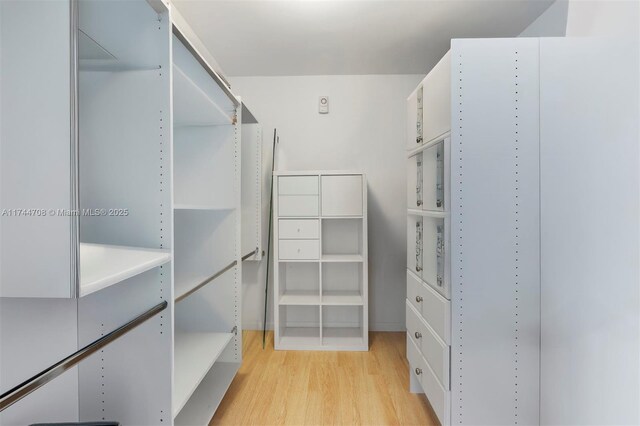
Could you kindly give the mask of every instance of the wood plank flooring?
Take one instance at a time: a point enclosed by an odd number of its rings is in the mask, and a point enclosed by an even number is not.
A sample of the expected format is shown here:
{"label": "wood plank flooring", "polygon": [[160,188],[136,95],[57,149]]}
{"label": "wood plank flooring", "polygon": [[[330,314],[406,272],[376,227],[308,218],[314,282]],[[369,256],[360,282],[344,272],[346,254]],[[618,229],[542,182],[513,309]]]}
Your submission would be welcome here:
{"label": "wood plank flooring", "polygon": [[262,350],[262,331],[245,331],[243,335],[244,362],[209,425],[439,425],[437,419],[424,395],[409,393],[408,365],[405,357],[406,343],[405,333],[389,332],[374,332],[370,334],[370,352],[339,352],[273,351],[273,333],[268,333],[266,348]]}

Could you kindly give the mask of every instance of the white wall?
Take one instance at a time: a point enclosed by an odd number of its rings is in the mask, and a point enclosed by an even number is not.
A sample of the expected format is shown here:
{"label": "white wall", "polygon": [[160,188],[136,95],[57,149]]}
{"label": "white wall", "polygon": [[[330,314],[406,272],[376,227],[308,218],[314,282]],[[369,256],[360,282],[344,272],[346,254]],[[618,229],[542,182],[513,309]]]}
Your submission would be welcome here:
{"label": "white wall", "polygon": [[640,25],[640,13],[637,0],[558,0],[542,14],[519,35],[526,37],[542,37],[567,36],[572,37],[595,36],[628,36],[637,38]]}
{"label": "white wall", "polygon": [[[417,75],[353,75],[347,76],[244,77],[231,78],[233,92],[240,95],[263,126],[264,142],[263,165],[265,169],[263,230],[266,242],[273,128],[277,127],[280,140],[277,164],[280,170],[337,169],[360,170],[367,174],[369,210],[369,316],[371,330],[404,330],[406,287],[405,283],[406,253],[406,161],[405,146],[406,98],[423,76]],[[261,329],[264,304],[264,279],[266,259],[259,264],[245,261],[243,272],[243,328],[248,329]],[[330,104],[328,116],[318,114],[318,98],[321,94],[329,96]],[[271,327],[272,300],[268,302],[269,317],[267,324]]]}

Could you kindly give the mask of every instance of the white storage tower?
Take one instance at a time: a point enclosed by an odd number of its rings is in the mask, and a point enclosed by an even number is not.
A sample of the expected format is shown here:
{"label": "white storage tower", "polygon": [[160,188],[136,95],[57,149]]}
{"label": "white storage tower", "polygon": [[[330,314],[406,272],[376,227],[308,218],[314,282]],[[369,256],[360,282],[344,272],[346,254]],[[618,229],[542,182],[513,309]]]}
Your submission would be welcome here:
{"label": "white storage tower", "polygon": [[442,424],[537,424],[539,419],[540,279],[539,126],[539,40],[523,39],[452,40],[451,51],[439,62],[408,99],[408,190],[407,353],[410,366],[411,390],[425,393]]}
{"label": "white storage tower", "polygon": [[366,179],[364,174],[352,172],[275,172],[274,177],[274,310],[275,348],[294,350],[368,350],[368,284],[367,207]]}
{"label": "white storage tower", "polygon": [[[241,258],[257,257],[260,227],[254,218],[247,239],[251,253],[241,252],[241,163],[254,166],[254,185],[247,185],[247,198],[259,192],[259,125],[173,21],[169,4],[162,1],[47,0],[23,2],[0,2],[1,118],[1,209],[16,213],[1,216],[0,293],[0,392],[0,424],[13,426],[32,423],[112,420],[131,425],[207,425],[242,362],[241,291]],[[78,351],[90,354],[45,385],[24,396],[21,383]],[[251,147],[252,159],[241,161],[241,134],[243,110],[250,116],[246,146]],[[95,353],[84,347],[99,341],[107,343]],[[258,197],[251,207],[255,217],[261,208]],[[128,333],[110,341],[120,330]]]}

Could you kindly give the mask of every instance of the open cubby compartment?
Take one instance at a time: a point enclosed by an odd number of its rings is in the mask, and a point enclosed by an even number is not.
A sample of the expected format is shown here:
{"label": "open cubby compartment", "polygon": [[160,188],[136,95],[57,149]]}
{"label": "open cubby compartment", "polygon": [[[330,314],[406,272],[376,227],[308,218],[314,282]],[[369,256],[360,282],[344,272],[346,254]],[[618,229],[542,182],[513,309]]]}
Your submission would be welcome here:
{"label": "open cubby compartment", "polygon": [[298,348],[306,346],[317,348],[320,344],[320,306],[316,305],[284,305],[279,307],[279,345],[281,349],[287,349],[287,345],[291,345],[291,348]]}
{"label": "open cubby compartment", "polygon": [[235,117],[235,106],[224,91],[219,87],[208,72],[177,37],[173,35],[173,82],[174,96],[173,100],[174,110],[174,125],[179,127],[184,126],[211,126],[229,124],[233,124]]}
{"label": "open cubby compartment", "polygon": [[[78,216],[80,241],[80,295],[84,296],[170,261],[172,225],[171,196],[171,178],[170,74],[166,72],[169,66],[170,24],[167,12],[160,15],[144,0],[113,2],[79,0],[80,62],[78,77],[78,100],[79,212],[70,213]],[[109,52],[109,58],[101,58],[99,48]]]}
{"label": "open cubby compartment", "polygon": [[78,347],[83,347],[132,320],[164,300],[169,303],[165,309],[84,360],[78,366],[79,421],[113,420],[130,425],[171,424],[172,343],[173,337],[171,291],[171,262],[129,278],[121,285],[108,287],[78,300]]}
{"label": "open cubby compartment", "polygon": [[331,350],[350,349],[356,349],[367,350],[366,344],[365,333],[363,310],[363,306],[322,306],[322,345]]}
{"label": "open cubby compartment", "polygon": [[448,226],[448,219],[444,217],[423,216],[422,219],[423,236],[422,243],[422,279],[446,297],[449,298],[447,293],[449,276],[448,272],[449,258],[447,251],[449,237]]}
{"label": "open cubby compartment", "polygon": [[184,294],[223,269],[236,259],[236,230],[237,210],[210,211],[192,210],[175,210],[174,215],[175,232],[174,239],[175,248],[174,252],[175,264],[175,296],[178,297]]}
{"label": "open cubby compartment", "polygon": [[114,1],[90,0],[78,0],[78,58],[80,71],[128,71],[151,70],[158,72],[167,70],[170,36],[170,25],[168,13],[158,14],[146,0]]}
{"label": "open cubby compartment", "polygon": [[238,331],[240,322],[239,312],[240,298],[238,278],[239,272],[237,264],[189,297],[175,303],[174,375],[173,402],[172,412],[176,424],[206,424],[211,418],[234,376],[242,359],[242,349],[241,335]]}
{"label": "open cubby compartment", "polygon": [[362,218],[336,218],[326,219],[322,219],[322,256],[323,260],[361,260],[363,253],[363,225]]}
{"label": "open cubby compartment", "polygon": [[363,305],[365,298],[363,282],[363,263],[357,262],[326,262],[322,264],[322,305]]}
{"label": "open cubby compartment", "polygon": [[279,272],[279,278],[278,282],[279,288],[279,305],[320,305],[320,267],[318,262],[278,262]]}
{"label": "open cubby compartment", "polygon": [[236,131],[234,126],[230,125],[223,126],[201,126],[175,127],[173,151],[174,165],[173,173],[174,181],[174,209],[228,210],[236,207],[236,192],[240,189],[235,186],[236,150]]}

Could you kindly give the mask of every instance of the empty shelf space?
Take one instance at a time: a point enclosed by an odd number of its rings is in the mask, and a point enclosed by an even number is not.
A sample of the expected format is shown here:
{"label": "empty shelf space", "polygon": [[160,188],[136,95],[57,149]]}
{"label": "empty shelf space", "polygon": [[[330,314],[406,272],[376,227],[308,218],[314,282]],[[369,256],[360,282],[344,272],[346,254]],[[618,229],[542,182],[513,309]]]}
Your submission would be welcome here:
{"label": "empty shelf space", "polygon": [[209,205],[187,204],[174,204],[174,210],[185,210],[214,211],[231,211],[235,209],[235,207],[229,206],[215,206]]}
{"label": "empty shelf space", "polygon": [[219,105],[211,98],[193,81],[188,76],[181,68],[174,64],[173,68],[174,102],[174,125],[179,126],[185,126],[228,125],[233,123],[233,106],[229,100],[229,104],[224,106]]}
{"label": "empty shelf space", "polygon": [[289,345],[294,345],[295,347],[302,346],[318,346],[320,343],[320,338],[319,327],[285,327],[280,335],[280,345],[284,346]]}
{"label": "empty shelf space", "polygon": [[322,305],[338,305],[359,306],[364,304],[364,300],[362,295],[357,291],[325,291],[322,296]]}
{"label": "empty shelf space", "polygon": [[179,426],[204,425],[209,423],[233,380],[240,366],[240,363],[224,362],[217,362],[202,381],[192,396],[179,413],[175,413],[174,425]]}
{"label": "empty shelf space", "polygon": [[[323,345],[328,346],[333,346],[333,345],[341,347],[354,346],[361,346],[364,344],[363,335],[363,329],[359,327],[328,327],[323,329]],[[366,348],[362,349],[366,351]]]}
{"label": "empty shelf space", "polygon": [[174,364],[174,388],[173,413],[176,414],[180,412],[196,389],[205,377],[222,352],[233,338],[233,333],[195,332],[187,332],[176,330],[175,337]]}
{"label": "empty shelf space", "polygon": [[100,290],[161,265],[171,260],[170,250],[151,249],[132,247],[98,244],[80,243],[80,297],[84,296]]}
{"label": "empty shelf space", "polygon": [[356,254],[323,254],[321,258],[321,262],[363,262],[364,260],[362,255]]}
{"label": "empty shelf space", "polygon": [[320,305],[320,296],[318,291],[307,291],[299,290],[297,291],[288,291],[280,296],[279,303],[281,305]]}

